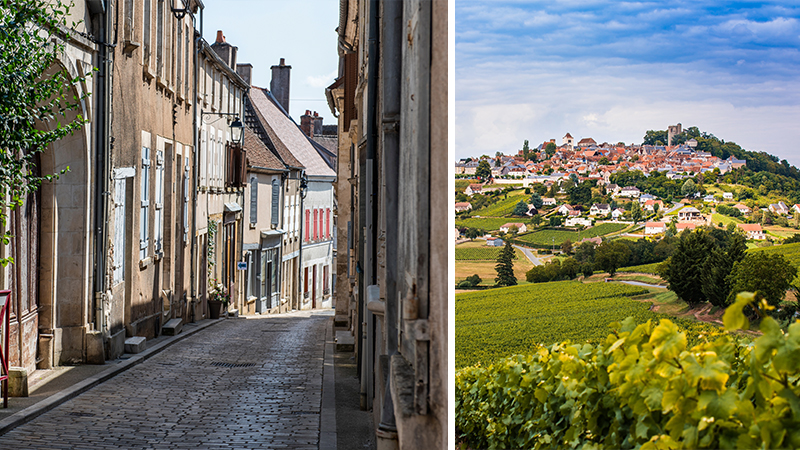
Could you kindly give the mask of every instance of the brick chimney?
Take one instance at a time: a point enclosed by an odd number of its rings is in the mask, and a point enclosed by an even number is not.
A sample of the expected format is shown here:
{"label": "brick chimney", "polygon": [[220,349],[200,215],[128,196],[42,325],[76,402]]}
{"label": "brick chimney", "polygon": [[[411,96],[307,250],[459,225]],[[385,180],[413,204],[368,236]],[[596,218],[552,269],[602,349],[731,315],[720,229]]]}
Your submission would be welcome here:
{"label": "brick chimney", "polygon": [[313,130],[313,134],[318,136],[323,134],[323,118],[317,114],[316,110],[313,114],[314,124]]}
{"label": "brick chimney", "polygon": [[236,59],[238,47],[233,46],[227,42],[222,30],[217,30],[217,37],[215,43],[210,46],[215,52],[227,65],[233,69],[236,68]]}
{"label": "brick chimney", "polygon": [[304,134],[310,137],[314,136],[315,121],[312,115],[310,110],[306,110],[304,114],[300,118],[301,122],[300,127]]}
{"label": "brick chimney", "polygon": [[248,85],[252,85],[252,72],[253,66],[249,62],[244,64],[236,64],[236,72]]}
{"label": "brick chimney", "polygon": [[287,113],[289,112],[290,86],[290,78],[291,66],[285,64],[285,59],[280,57],[280,64],[271,66],[272,76],[270,84],[270,90],[272,94]]}

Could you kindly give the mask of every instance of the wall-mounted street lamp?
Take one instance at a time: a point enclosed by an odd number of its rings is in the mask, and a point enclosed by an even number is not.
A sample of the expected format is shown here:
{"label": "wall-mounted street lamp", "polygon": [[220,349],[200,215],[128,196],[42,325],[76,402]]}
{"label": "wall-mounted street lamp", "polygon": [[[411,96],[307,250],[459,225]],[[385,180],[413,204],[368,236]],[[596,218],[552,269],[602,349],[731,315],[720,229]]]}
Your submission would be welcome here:
{"label": "wall-mounted street lamp", "polygon": [[300,178],[300,190],[301,198],[304,199],[306,198],[308,187],[308,178],[304,171]]}
{"label": "wall-mounted street lamp", "polygon": [[183,19],[183,18],[187,13],[190,14],[191,12],[188,5],[187,0],[172,0],[172,5],[171,10],[175,17],[179,20]]}
{"label": "wall-mounted street lamp", "polygon": [[244,126],[239,117],[238,113],[207,112],[201,112],[201,121],[205,124],[210,124],[214,121],[207,121],[203,119],[206,116],[212,116],[216,115],[220,118],[223,116],[231,116],[235,119],[229,124],[232,144],[242,145]]}

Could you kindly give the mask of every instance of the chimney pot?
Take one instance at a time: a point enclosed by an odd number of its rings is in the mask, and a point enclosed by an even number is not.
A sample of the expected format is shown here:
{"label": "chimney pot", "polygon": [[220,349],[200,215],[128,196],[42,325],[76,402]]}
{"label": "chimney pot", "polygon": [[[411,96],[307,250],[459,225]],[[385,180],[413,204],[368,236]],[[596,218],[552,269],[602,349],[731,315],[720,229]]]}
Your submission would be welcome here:
{"label": "chimney pot", "polygon": [[285,66],[285,58],[280,58],[280,64],[278,65],[282,66]]}
{"label": "chimney pot", "polygon": [[217,33],[216,43],[223,43],[225,42],[225,38],[222,30],[218,30]]}

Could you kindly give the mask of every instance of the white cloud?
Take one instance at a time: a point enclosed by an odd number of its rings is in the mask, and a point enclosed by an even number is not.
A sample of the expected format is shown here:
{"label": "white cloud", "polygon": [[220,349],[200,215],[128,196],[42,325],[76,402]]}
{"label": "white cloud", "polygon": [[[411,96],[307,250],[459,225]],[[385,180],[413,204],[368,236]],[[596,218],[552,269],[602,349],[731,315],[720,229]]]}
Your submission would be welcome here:
{"label": "white cloud", "polygon": [[335,70],[330,73],[325,75],[313,76],[306,76],[306,84],[311,87],[318,88],[324,88],[330,85],[336,78],[338,74],[337,70]]}

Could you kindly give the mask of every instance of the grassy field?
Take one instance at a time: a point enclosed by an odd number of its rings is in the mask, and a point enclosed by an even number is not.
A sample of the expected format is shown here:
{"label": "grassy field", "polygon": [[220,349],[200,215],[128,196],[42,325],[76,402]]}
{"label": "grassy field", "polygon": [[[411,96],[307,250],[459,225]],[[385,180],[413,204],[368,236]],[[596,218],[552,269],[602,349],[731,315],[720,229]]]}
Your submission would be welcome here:
{"label": "grassy field", "polygon": [[[476,240],[474,241],[466,242],[456,245],[455,250],[455,258],[457,261],[462,260],[468,261],[475,260],[487,260],[496,261],[503,247],[489,247],[485,245],[486,241],[484,240]],[[519,250],[515,250],[515,259],[519,259],[520,256],[524,257]]]}
{"label": "grassy field", "polygon": [[723,227],[727,227],[729,223],[739,224],[744,222],[736,218],[717,213],[712,214],[712,222],[716,227],[722,221]]}
{"label": "grassy field", "polygon": [[[457,283],[476,273],[483,280],[481,284],[487,286],[494,285],[494,279],[497,275],[495,268],[496,264],[496,260],[457,260],[455,262],[455,278]],[[515,249],[514,273],[519,283],[526,280],[525,273],[534,266],[520,250]]]}
{"label": "grassy field", "polygon": [[455,182],[455,190],[458,192],[464,192],[464,190],[470,185],[468,184],[473,184],[478,182],[477,179],[456,179]]}
{"label": "grassy field", "polygon": [[654,264],[649,264],[634,266],[619,268],[616,272],[629,273],[640,273],[657,274],[657,266],[662,263],[652,263]]}
{"label": "grassy field", "polygon": [[530,227],[532,226],[529,219],[515,218],[479,217],[481,218],[471,218],[456,220],[456,226],[460,227],[464,226],[465,227],[482,229],[488,231],[498,230],[503,225],[507,223],[524,223]]}
{"label": "grassy field", "polygon": [[562,230],[543,230],[518,236],[518,240],[538,245],[559,245],[565,241],[569,240],[574,243],[579,241],[584,238],[589,238],[606,235],[620,231],[628,226],[627,224],[617,223],[604,223],[578,232]]}

